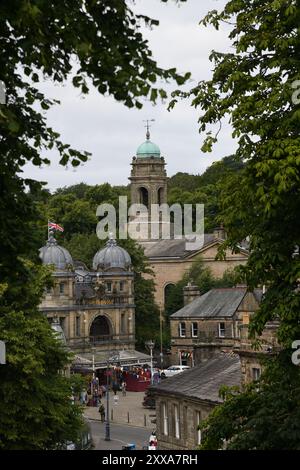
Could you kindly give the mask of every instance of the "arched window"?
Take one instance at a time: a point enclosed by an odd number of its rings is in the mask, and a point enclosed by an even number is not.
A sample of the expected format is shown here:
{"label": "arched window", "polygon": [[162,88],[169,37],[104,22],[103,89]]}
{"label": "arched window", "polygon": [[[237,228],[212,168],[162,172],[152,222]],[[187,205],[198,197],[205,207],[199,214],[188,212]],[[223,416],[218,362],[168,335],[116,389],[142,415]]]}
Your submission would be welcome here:
{"label": "arched window", "polygon": [[147,207],[148,209],[149,205],[149,199],[148,190],[146,188],[142,187],[141,187],[139,191],[140,195],[140,203]]}
{"label": "arched window", "polygon": [[158,189],[158,196],[157,201],[158,199],[158,203],[160,206],[163,202],[164,194],[164,187],[163,189],[162,187]]}
{"label": "arched window", "polygon": [[166,313],[168,313],[170,314],[175,312],[170,310],[172,310],[174,291],[175,293],[175,284],[171,283],[168,283],[164,288],[164,306]]}

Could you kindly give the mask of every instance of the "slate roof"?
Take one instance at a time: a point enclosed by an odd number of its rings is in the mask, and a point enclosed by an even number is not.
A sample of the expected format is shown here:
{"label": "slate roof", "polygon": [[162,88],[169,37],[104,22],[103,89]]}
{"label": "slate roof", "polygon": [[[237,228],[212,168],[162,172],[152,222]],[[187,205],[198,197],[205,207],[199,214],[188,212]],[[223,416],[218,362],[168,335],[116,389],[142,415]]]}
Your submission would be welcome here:
{"label": "slate roof", "polygon": [[184,397],[194,398],[219,403],[223,402],[219,395],[219,390],[223,385],[230,386],[241,386],[241,367],[238,355],[231,353],[221,353],[221,354],[195,367],[178,374],[173,377],[165,379],[158,385],[150,388],[154,393],[159,395],[164,394],[178,395]]}
{"label": "slate roof", "polygon": [[190,317],[197,318],[232,317],[238,308],[248,290],[245,288],[237,288],[225,288],[213,289],[202,295],[173,314],[171,316],[172,319],[181,318],[186,318]]}
{"label": "slate roof", "polygon": [[84,283],[75,283],[75,300],[77,301],[81,299],[83,297],[86,299],[90,299],[95,298],[95,293],[93,289],[90,284]]}
{"label": "slate roof", "polygon": [[[185,249],[186,243],[186,239],[175,240],[177,239],[171,239],[167,240],[161,240],[145,248],[145,255],[149,258],[184,258],[190,255],[199,251],[199,250],[192,251],[188,251]],[[204,234],[204,246],[206,246],[217,240],[213,234]]]}

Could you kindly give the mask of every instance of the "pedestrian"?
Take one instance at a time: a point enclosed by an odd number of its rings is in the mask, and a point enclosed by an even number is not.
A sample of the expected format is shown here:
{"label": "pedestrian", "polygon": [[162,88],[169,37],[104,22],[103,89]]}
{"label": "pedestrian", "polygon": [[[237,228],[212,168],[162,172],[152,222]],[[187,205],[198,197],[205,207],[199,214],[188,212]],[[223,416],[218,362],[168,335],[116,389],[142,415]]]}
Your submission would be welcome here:
{"label": "pedestrian", "polygon": [[99,410],[98,410],[100,414],[101,418],[101,422],[104,422],[105,420],[105,409],[104,405],[100,402]]}
{"label": "pedestrian", "polygon": [[122,384],[121,385],[122,391],[122,395],[125,396],[126,396],[126,389],[127,385],[125,381],[123,380]]}
{"label": "pedestrian", "polygon": [[118,405],[119,399],[118,395],[115,395],[114,398],[114,404],[117,405]]}

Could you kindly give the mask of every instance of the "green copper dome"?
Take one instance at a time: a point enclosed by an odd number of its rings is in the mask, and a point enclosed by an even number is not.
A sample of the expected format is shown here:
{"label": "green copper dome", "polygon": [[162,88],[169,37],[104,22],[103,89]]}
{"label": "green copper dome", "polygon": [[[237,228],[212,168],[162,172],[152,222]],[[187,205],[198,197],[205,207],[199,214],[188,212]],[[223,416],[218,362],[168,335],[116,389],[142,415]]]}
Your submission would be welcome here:
{"label": "green copper dome", "polygon": [[160,158],[160,150],[158,146],[154,143],[149,140],[147,140],[139,146],[136,154],[138,158],[144,158],[151,157]]}

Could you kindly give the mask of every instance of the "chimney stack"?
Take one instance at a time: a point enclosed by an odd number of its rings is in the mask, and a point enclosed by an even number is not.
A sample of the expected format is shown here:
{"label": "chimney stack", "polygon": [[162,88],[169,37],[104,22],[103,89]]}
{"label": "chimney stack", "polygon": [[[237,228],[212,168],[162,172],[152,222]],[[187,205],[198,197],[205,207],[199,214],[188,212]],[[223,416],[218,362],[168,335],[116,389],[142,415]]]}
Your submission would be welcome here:
{"label": "chimney stack", "polygon": [[218,239],[225,240],[226,238],[226,232],[222,223],[221,225],[215,228],[213,233],[215,238]]}
{"label": "chimney stack", "polygon": [[188,282],[187,286],[185,286],[183,290],[184,298],[184,306],[190,303],[196,299],[197,298],[201,296],[200,290],[199,290],[198,286],[194,285],[192,282]]}

